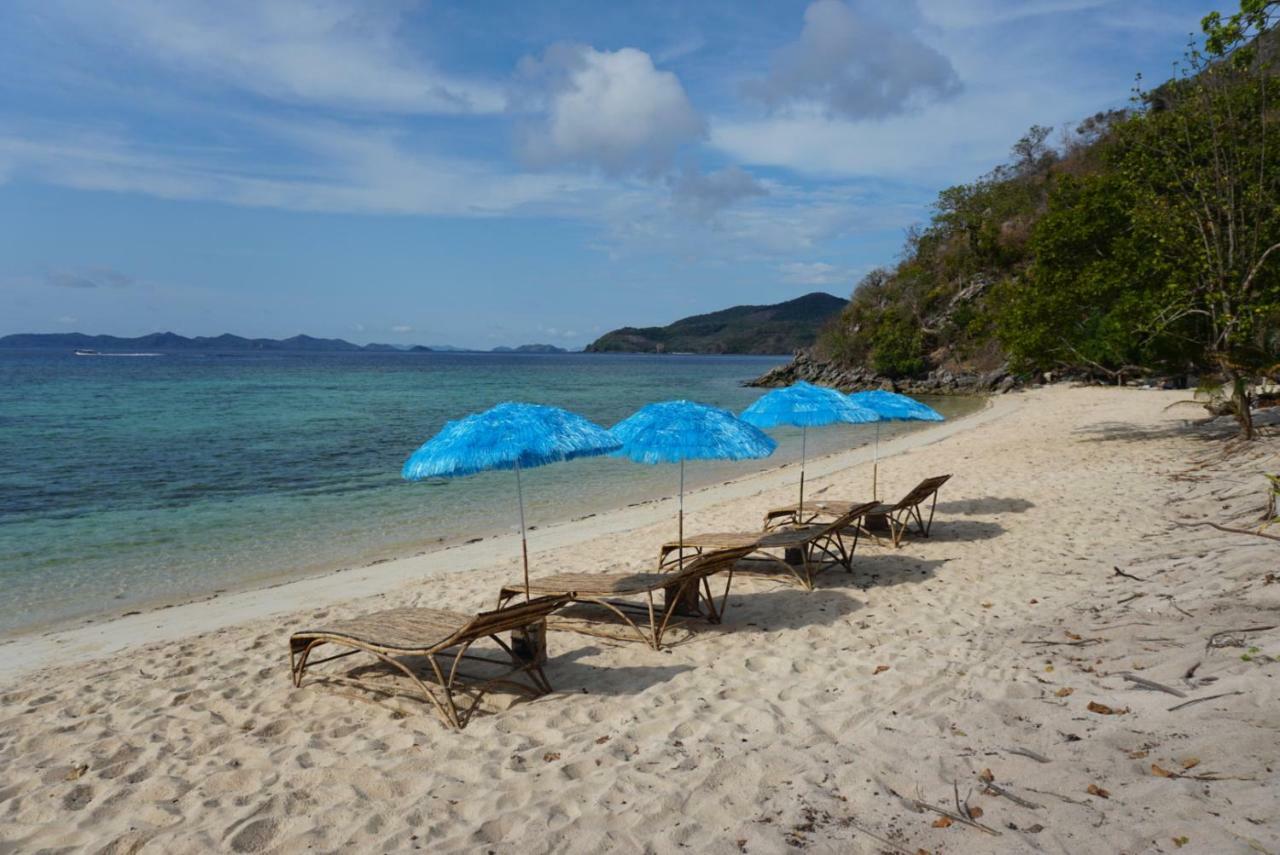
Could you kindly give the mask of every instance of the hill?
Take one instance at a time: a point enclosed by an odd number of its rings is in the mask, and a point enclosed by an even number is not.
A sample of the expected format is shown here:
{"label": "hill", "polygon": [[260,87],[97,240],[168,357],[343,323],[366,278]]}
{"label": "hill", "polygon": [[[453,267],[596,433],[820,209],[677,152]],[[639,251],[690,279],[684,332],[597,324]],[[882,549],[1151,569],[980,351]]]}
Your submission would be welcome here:
{"label": "hill", "polygon": [[826,293],[816,292],[783,303],[759,306],[738,306],[711,313],[684,318],[666,326],[645,328],[625,327],[609,332],[586,347],[586,352],[614,352],[732,354],[773,354],[790,353],[813,344],[820,329],[844,308],[846,301]]}
{"label": "hill", "polygon": [[88,349],[101,351],[136,352],[164,352],[197,351],[222,353],[252,351],[297,352],[387,352],[397,350],[394,346],[382,344],[359,345],[340,339],[329,339],[300,335],[281,340],[262,338],[251,339],[229,334],[211,337],[207,336],[188,337],[169,332],[164,332],[129,338],[106,335],[90,335],[78,333],[16,334],[0,337],[0,348],[47,349]]}

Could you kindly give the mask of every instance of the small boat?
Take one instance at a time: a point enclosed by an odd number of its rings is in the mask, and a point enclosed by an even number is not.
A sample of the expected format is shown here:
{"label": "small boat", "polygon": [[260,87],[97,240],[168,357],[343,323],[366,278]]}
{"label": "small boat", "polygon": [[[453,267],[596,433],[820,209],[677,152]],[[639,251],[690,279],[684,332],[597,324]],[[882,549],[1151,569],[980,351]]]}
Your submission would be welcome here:
{"label": "small boat", "polygon": [[79,348],[74,351],[75,356],[96,356],[100,355],[98,351],[90,349],[79,349]]}

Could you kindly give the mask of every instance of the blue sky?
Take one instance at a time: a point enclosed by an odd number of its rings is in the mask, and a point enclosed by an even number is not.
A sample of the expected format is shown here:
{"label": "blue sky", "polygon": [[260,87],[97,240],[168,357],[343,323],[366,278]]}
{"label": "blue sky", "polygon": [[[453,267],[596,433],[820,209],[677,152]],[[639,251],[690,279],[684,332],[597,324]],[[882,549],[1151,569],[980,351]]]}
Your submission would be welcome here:
{"label": "blue sky", "polygon": [[906,227],[925,218],[937,190],[990,170],[1033,122],[1069,128],[1084,115],[1126,103],[1135,75],[1163,80],[1204,14],[1229,3],[1168,0],[819,0],[815,2],[458,2],[83,0],[14,0],[0,6],[0,332],[76,331],[133,335],[156,331],[284,337],[298,332],[356,340],[476,346],[545,342],[576,348],[615,326],[657,324],[735,304],[776,302],[819,289],[846,296],[863,272],[894,260]]}

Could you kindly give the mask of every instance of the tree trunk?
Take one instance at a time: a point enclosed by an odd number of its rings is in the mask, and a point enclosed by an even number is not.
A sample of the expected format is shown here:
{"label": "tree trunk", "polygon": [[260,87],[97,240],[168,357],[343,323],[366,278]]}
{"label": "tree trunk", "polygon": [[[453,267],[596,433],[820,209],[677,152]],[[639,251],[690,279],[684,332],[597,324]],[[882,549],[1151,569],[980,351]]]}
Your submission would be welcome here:
{"label": "tree trunk", "polygon": [[1254,430],[1251,409],[1251,402],[1248,381],[1243,377],[1233,372],[1228,375],[1232,386],[1232,400],[1235,416],[1240,426],[1243,437],[1251,441],[1254,437]]}

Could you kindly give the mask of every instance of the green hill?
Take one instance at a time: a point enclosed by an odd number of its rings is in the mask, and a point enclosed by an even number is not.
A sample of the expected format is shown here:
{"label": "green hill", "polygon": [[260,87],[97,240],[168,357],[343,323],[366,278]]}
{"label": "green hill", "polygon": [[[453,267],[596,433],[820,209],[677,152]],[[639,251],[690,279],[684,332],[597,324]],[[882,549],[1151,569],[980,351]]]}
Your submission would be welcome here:
{"label": "green hill", "polygon": [[587,347],[586,352],[616,352],[730,354],[784,354],[811,346],[815,341],[818,331],[845,307],[846,301],[826,293],[816,292],[780,304],[757,306],[738,306],[711,313],[685,318],[663,327],[624,327],[605,334]]}

